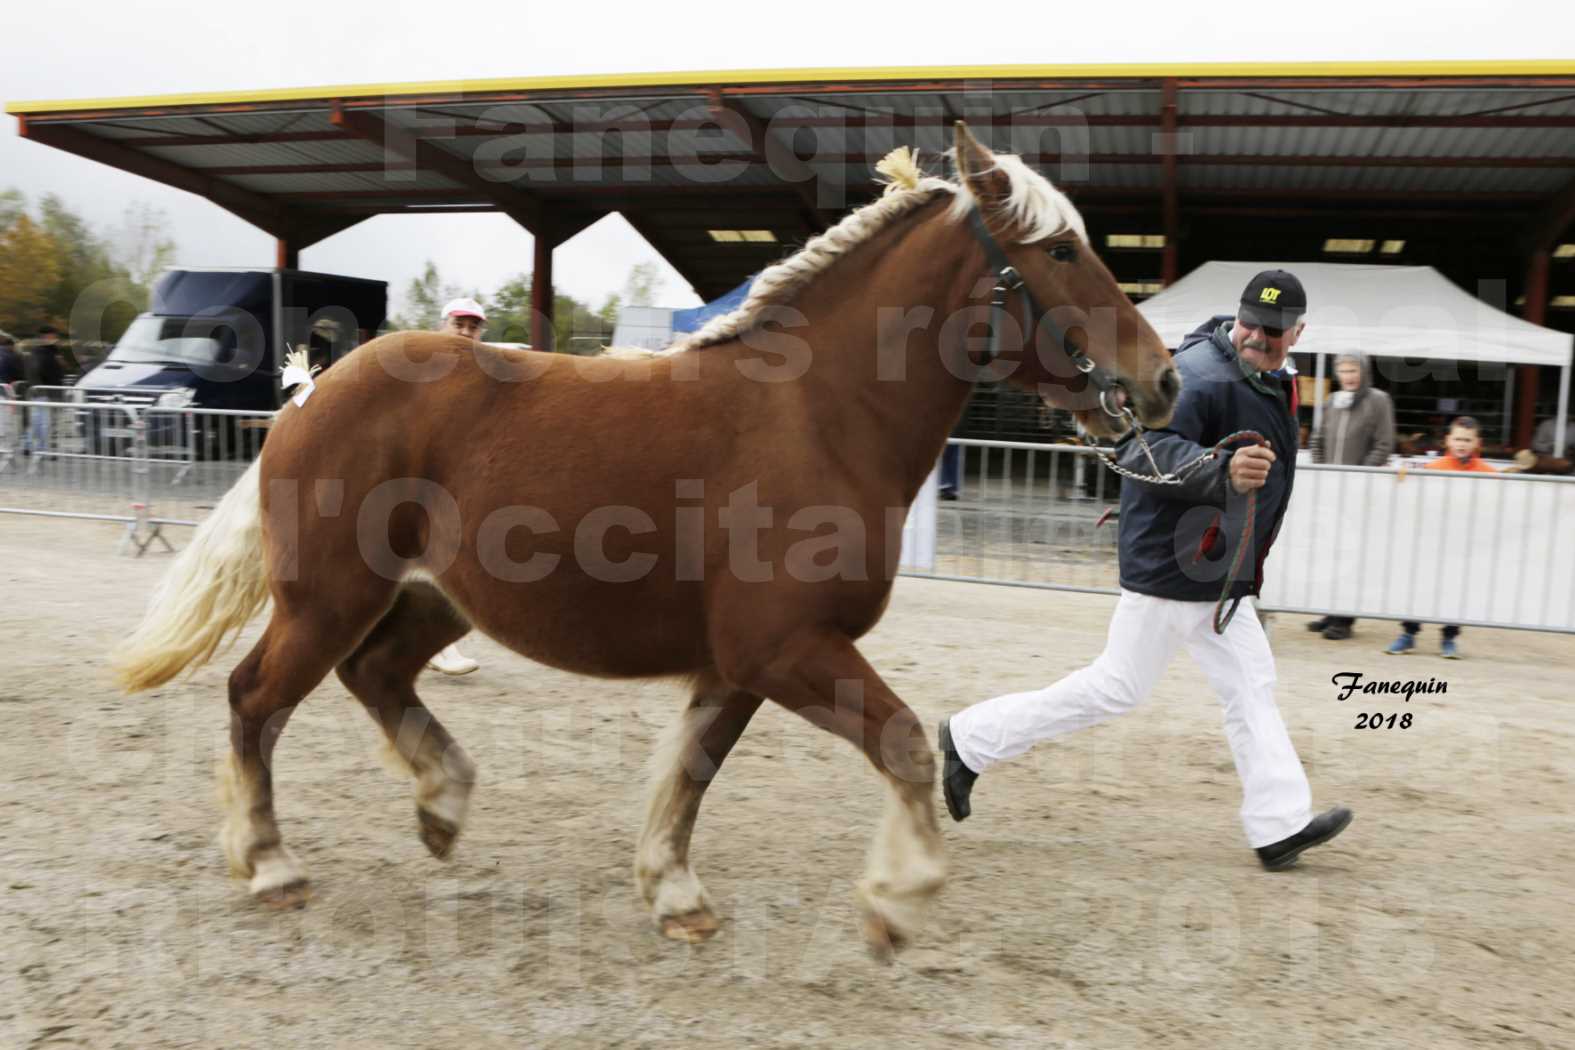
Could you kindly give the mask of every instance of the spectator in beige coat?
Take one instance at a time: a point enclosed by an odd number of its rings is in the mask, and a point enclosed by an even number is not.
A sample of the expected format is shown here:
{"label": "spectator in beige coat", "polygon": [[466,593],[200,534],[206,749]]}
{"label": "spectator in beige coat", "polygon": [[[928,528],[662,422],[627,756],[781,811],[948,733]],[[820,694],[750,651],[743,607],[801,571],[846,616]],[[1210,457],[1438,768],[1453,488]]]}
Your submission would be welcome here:
{"label": "spectator in beige coat", "polygon": [[[1311,439],[1312,462],[1357,466],[1385,466],[1396,444],[1393,403],[1388,394],[1371,386],[1370,366],[1364,354],[1352,352],[1337,355],[1334,365],[1337,386],[1323,412],[1321,424]],[[1355,617],[1327,616],[1308,623],[1308,629],[1320,633],[1330,641],[1351,638]]]}

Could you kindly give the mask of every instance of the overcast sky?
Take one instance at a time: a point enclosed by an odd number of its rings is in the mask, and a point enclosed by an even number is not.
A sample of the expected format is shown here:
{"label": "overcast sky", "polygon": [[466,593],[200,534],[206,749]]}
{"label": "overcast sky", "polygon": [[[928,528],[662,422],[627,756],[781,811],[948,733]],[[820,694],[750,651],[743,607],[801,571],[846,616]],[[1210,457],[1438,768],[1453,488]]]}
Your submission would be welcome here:
{"label": "overcast sky", "polygon": [[[1575,59],[1575,23],[1566,0],[1409,4],[1323,0],[1319,2],[1080,2],[1076,0],[1000,3],[811,2],[497,3],[481,0],[463,4],[303,0],[200,6],[157,0],[135,4],[58,0],[47,6],[7,0],[0,10],[0,38],[11,44],[0,66],[0,95],[6,102],[471,78],[781,67],[1231,61]],[[274,258],[272,239],[200,198],[20,139],[8,116],[0,133],[0,188],[16,186],[33,197],[52,190],[99,226],[117,224],[128,202],[146,201],[166,210],[172,221],[183,265],[270,266]],[[397,307],[399,292],[430,257],[449,280],[490,293],[508,275],[531,269],[531,237],[509,220],[492,216],[378,216],[302,252],[302,267],[390,281]],[[556,252],[558,288],[595,305],[620,288],[633,264],[659,256],[615,214],[574,238]],[[686,306],[700,301],[670,268],[663,305]]]}

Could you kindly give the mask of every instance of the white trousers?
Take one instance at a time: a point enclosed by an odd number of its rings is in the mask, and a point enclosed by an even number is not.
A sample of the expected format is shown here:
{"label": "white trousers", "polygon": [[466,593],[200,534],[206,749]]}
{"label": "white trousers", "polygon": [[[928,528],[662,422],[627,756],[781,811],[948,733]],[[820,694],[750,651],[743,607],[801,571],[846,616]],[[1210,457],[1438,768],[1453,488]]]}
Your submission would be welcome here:
{"label": "white trousers", "polygon": [[1143,702],[1183,642],[1224,705],[1224,727],[1244,793],[1240,814],[1248,843],[1254,848],[1274,843],[1303,829],[1311,818],[1309,783],[1272,696],[1276,678],[1272,653],[1251,601],[1244,600],[1222,636],[1212,626],[1213,602],[1182,602],[1123,591],[1110,625],[1105,649],[1095,662],[1044,689],[1001,696],[973,705],[950,719],[950,732],[959,756],[969,768],[980,774],[998,762],[1018,756],[1035,743],[1096,724],[1131,710]]}

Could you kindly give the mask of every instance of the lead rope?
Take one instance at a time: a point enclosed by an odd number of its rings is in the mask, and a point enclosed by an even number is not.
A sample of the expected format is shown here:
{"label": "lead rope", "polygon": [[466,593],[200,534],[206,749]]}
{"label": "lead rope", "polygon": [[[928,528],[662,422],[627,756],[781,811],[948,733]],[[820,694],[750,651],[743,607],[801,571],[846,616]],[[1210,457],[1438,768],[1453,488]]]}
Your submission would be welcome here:
{"label": "lead rope", "polygon": [[[1143,435],[1142,428],[1129,409],[1123,407],[1122,411],[1132,429],[1133,440],[1137,441],[1154,471],[1154,475],[1144,475],[1121,466],[1113,456],[1090,444],[1094,456],[1107,467],[1120,476],[1148,484],[1179,485],[1203,464],[1215,458],[1230,445],[1239,442],[1259,446],[1268,446],[1268,441],[1258,431],[1242,430],[1229,434],[1204,453],[1173,471],[1167,473],[1160,470]],[[1233,618],[1241,601],[1239,596],[1225,609],[1232,588],[1238,577],[1248,549],[1247,538],[1252,536],[1255,525],[1257,489],[1247,492],[1247,505],[1242,534],[1226,576],[1212,616],[1213,630],[1221,635]]]}

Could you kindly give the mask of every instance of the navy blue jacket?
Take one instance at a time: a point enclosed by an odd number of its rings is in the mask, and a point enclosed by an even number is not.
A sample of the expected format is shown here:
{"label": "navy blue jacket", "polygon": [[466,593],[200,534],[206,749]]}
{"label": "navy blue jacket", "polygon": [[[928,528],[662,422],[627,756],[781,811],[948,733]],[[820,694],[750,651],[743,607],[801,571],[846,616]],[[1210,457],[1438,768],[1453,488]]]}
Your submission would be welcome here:
{"label": "navy blue jacket", "polygon": [[[1195,459],[1232,432],[1253,429],[1267,438],[1276,455],[1265,485],[1258,491],[1254,534],[1246,539],[1251,545],[1230,596],[1257,595],[1261,582],[1261,567],[1290,500],[1299,434],[1286,381],[1243,366],[1230,340],[1232,316],[1214,317],[1186,337],[1173,358],[1184,385],[1169,426],[1144,434],[1160,468],[1167,472]],[[1242,534],[1248,500],[1228,484],[1229,452],[1195,470],[1182,485],[1160,485],[1123,479],[1119,547],[1121,588],[1172,600],[1209,601],[1217,599]],[[1129,437],[1117,448],[1121,465],[1147,474],[1153,471],[1138,444]]]}
{"label": "navy blue jacket", "polygon": [[25,377],[25,367],[21,357],[10,344],[0,346],[0,384],[10,384],[22,381]]}

